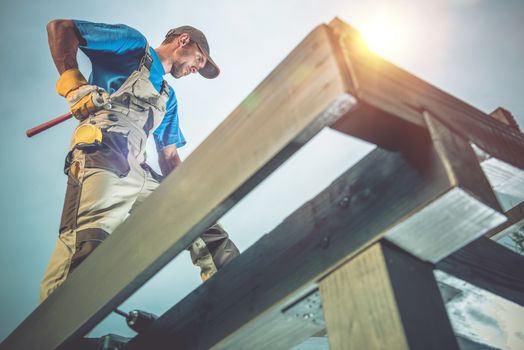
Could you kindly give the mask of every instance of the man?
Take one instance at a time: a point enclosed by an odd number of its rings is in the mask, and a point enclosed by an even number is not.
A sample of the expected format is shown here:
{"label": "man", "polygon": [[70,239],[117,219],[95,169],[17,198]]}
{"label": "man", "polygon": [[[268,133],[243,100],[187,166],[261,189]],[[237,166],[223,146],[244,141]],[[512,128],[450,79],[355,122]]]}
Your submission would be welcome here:
{"label": "man", "polygon": [[[170,30],[161,45],[154,50],[150,48],[144,36],[134,29],[124,25],[111,25],[72,20],[53,20],[47,26],[50,50],[60,76],[56,86],[58,94],[66,98],[73,114],[80,122],[75,131],[65,166],[68,182],[61,222],[59,238],[43,278],[40,294],[41,302],[65,280],[70,273],[126,218],[129,212],[146,198],[158,185],[161,178],[145,162],[145,147],[148,136],[153,133],[159,156],[159,165],[165,177],[181,163],[177,150],[186,143],[178,122],[177,101],[174,91],[162,77],[169,72],[176,79],[197,72],[209,80],[219,75],[219,69],[210,56],[207,40],[202,32],[188,25]],[[201,276],[204,281],[240,253],[227,234],[217,223],[191,245],[190,250],[193,263],[201,268]],[[92,73],[87,81],[79,70],[76,57],[79,47],[92,62]]]}

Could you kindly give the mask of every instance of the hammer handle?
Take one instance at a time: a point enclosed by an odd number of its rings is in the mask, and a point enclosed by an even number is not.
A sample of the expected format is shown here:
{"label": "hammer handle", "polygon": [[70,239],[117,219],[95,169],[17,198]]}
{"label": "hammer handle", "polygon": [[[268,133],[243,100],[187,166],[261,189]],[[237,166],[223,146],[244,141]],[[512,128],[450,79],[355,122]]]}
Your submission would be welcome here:
{"label": "hammer handle", "polygon": [[72,117],[72,113],[70,112],[65,114],[64,114],[44,123],[41,124],[37,126],[27,130],[26,133],[27,137],[31,137],[56,125],[62,122],[71,118]]}

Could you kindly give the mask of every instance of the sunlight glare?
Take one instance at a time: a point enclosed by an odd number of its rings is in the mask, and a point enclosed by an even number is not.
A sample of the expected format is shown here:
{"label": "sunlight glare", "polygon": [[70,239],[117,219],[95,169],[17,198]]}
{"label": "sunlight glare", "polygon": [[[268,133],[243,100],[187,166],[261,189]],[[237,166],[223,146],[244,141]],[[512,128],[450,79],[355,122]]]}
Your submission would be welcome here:
{"label": "sunlight glare", "polygon": [[402,24],[393,22],[392,20],[383,17],[381,20],[373,21],[367,26],[361,28],[361,34],[368,48],[372,51],[384,57],[395,56],[407,49],[406,41],[405,38],[406,34]]}

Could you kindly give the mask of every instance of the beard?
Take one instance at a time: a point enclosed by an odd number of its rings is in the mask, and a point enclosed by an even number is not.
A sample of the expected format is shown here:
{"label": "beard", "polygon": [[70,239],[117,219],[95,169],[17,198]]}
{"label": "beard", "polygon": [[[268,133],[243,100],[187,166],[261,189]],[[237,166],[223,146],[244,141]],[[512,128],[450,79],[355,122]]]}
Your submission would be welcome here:
{"label": "beard", "polygon": [[177,62],[174,62],[172,66],[172,68],[170,72],[173,77],[177,79],[182,77],[185,76],[184,71],[184,64],[181,64]]}

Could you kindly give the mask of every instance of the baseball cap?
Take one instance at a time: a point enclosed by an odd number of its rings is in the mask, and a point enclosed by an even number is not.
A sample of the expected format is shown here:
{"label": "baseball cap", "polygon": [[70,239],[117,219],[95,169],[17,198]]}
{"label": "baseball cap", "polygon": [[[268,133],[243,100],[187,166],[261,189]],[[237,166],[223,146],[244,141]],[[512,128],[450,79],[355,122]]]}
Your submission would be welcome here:
{"label": "baseball cap", "polygon": [[205,66],[198,71],[204,78],[212,79],[218,76],[220,72],[219,68],[210,56],[210,52],[209,45],[205,36],[203,32],[189,25],[179,27],[175,28],[168,31],[166,37],[173,35],[179,35],[183,33],[189,34],[191,40],[196,43],[199,48],[206,57],[207,61]]}

